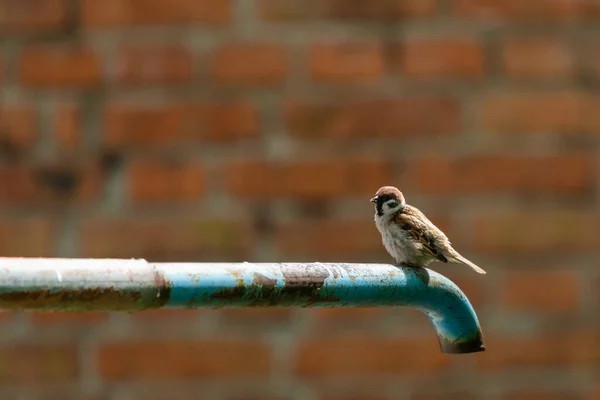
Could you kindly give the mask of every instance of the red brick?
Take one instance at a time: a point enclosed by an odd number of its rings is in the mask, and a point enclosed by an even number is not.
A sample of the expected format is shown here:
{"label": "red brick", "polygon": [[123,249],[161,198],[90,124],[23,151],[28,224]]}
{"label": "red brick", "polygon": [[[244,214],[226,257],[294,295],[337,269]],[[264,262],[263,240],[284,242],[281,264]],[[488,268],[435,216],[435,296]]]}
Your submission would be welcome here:
{"label": "red brick", "polygon": [[69,0],[3,0],[0,4],[0,32],[6,32],[15,34],[30,33],[49,33],[59,31],[67,27]]}
{"label": "red brick", "polygon": [[29,149],[35,144],[37,125],[35,112],[29,106],[16,104],[10,106],[4,105],[0,106],[0,147],[9,151],[20,151]]}
{"label": "red brick", "polygon": [[588,366],[600,360],[600,351],[598,334],[583,331],[573,332],[552,333],[530,336],[519,334],[514,336],[506,335],[502,337],[488,335],[485,340],[488,351],[479,354],[474,360],[480,369],[488,371],[507,370],[511,371],[540,368],[548,368],[557,367],[567,369],[576,366]]}
{"label": "red brick", "polygon": [[388,309],[376,307],[363,307],[359,308],[318,308],[311,310],[311,315],[316,319],[316,323],[320,328],[324,324],[330,324],[337,325],[344,322],[361,323],[371,325],[378,320],[380,320],[388,313]]}
{"label": "red brick", "polygon": [[583,0],[578,0],[576,1],[578,8],[578,15],[581,20],[596,20],[600,15],[600,4],[599,2]]}
{"label": "red brick", "polygon": [[20,400],[21,398],[21,394],[18,390],[14,389],[7,389],[9,390],[4,390],[2,394],[2,400]]}
{"label": "red brick", "polygon": [[219,47],[215,52],[211,65],[212,73],[216,82],[223,84],[234,85],[266,85],[281,84],[284,80],[287,73],[288,66],[287,53],[283,46],[274,44],[240,43],[235,43]]}
{"label": "red brick", "polygon": [[[141,388],[127,391],[133,395],[127,397],[132,400],[194,400],[198,399],[198,389],[194,389],[194,385],[178,385],[177,387],[170,389],[168,393],[161,393],[156,390],[152,390],[152,386],[145,389]],[[286,396],[279,396],[271,393],[273,390],[268,387],[263,389],[247,389],[246,385],[237,385],[230,385],[226,383],[224,392],[232,391],[234,393],[227,393],[219,395],[219,399],[224,400],[291,400],[291,398]],[[246,394],[237,394],[236,392],[244,393]],[[210,395],[205,397],[211,397]]]}
{"label": "red brick", "polygon": [[79,147],[81,143],[81,113],[79,108],[75,103],[66,104],[60,104],[56,109],[54,116],[54,128],[55,140],[60,149],[69,150],[73,150]]}
{"label": "red brick", "polygon": [[[579,276],[573,271],[539,271],[512,271],[508,273],[503,291],[503,301],[506,308],[514,312],[535,312],[539,314],[575,311],[581,306],[581,294],[583,290],[580,283]],[[533,288],[540,288],[543,290],[537,290]]]}
{"label": "red brick", "polygon": [[158,106],[145,106],[130,104],[110,104],[105,113],[105,143],[112,147],[119,148],[161,148],[186,145],[205,142],[218,143],[257,138],[260,134],[260,124],[258,114],[254,106],[248,102],[238,101],[218,104],[184,103],[166,104]]}
{"label": "red brick", "polygon": [[502,400],[582,400],[581,395],[574,393],[569,393],[563,390],[558,392],[556,391],[541,391],[523,390],[521,391],[509,393],[501,397]]}
{"label": "red brick", "polygon": [[296,353],[295,373],[301,378],[336,379],[353,377],[363,379],[367,379],[374,376],[381,377],[400,374],[423,374],[441,371],[448,366],[450,358],[446,355],[440,352],[433,337],[418,339],[401,338],[391,339],[363,334],[349,335],[341,336],[337,335],[333,338],[320,337],[308,340],[300,343]]}
{"label": "red brick", "polygon": [[285,323],[290,321],[293,315],[293,311],[288,308],[283,308],[279,309],[275,308],[222,308],[219,313],[221,322],[242,324],[249,325],[254,325],[259,329],[264,329],[265,324]]}
{"label": "red brick", "polygon": [[16,314],[10,311],[6,311],[2,310],[4,311],[0,311],[0,325],[5,325],[11,323],[14,319],[14,317]]}
{"label": "red brick", "polygon": [[133,162],[127,169],[128,189],[129,198],[135,205],[148,204],[189,203],[198,201],[205,192],[205,175],[202,166],[197,163],[186,163],[178,161],[144,160]]}
{"label": "red brick", "polygon": [[512,77],[525,78],[533,78],[537,77],[552,78],[569,77],[575,75],[577,71],[575,55],[573,49],[567,41],[561,38],[545,37],[511,37],[504,41],[501,53],[503,67],[506,74]]}
{"label": "red brick", "polygon": [[[486,306],[491,300],[488,294],[486,283],[477,277],[460,275],[455,270],[462,267],[465,269],[465,273],[472,275],[470,269],[464,267],[460,265],[447,264],[443,266],[439,265],[437,270],[444,274],[452,274],[451,279],[466,296],[475,309]],[[447,231],[436,221],[433,222],[449,236],[456,248],[458,248],[454,242],[452,235]],[[485,266],[481,266],[485,269]]]}
{"label": "red brick", "polygon": [[494,1],[496,0],[454,0],[453,4],[454,11],[457,16],[462,17],[482,19],[517,19],[550,20],[568,20],[573,18],[583,11],[584,5],[589,0],[558,1],[552,0],[540,0],[525,2],[518,0]]}
{"label": "red brick", "polygon": [[239,378],[247,379],[265,377],[270,373],[271,365],[269,348],[260,342],[239,340],[218,339],[211,341],[205,341],[183,342],[179,341],[159,342],[145,342],[139,341],[107,343],[100,346],[99,353],[99,367],[102,377],[109,381],[158,380],[185,380]]}
{"label": "red brick", "polygon": [[384,68],[383,51],[381,44],[374,42],[352,42],[336,43],[330,42],[328,43],[321,43],[311,46],[309,53],[309,67],[312,78],[318,82],[331,83],[369,83],[378,81],[382,77]]}
{"label": "red brick", "polygon": [[461,129],[461,109],[460,104],[457,100],[450,98],[405,98],[392,100],[366,100],[331,104],[317,103],[305,103],[297,101],[287,102],[284,109],[286,126],[291,134],[298,137],[315,139],[332,138],[343,140],[350,138],[396,138],[417,137],[425,135],[458,134]]}
{"label": "red brick", "polygon": [[583,155],[565,153],[561,155],[533,157],[502,155],[476,155],[453,159],[442,157],[423,158],[412,164],[405,173],[408,179],[421,193],[448,196],[493,194],[506,192],[529,193],[545,193],[569,195],[581,194],[592,186],[593,170],[591,161]]}
{"label": "red brick", "polygon": [[597,304],[597,306],[600,306],[600,277],[594,279],[593,286],[594,293],[593,298],[595,300],[595,304]]}
{"label": "red brick", "polygon": [[62,327],[70,325],[89,326],[94,326],[108,319],[108,313],[92,312],[51,312],[43,313],[40,312],[29,315],[34,326],[44,327],[53,326],[58,326]]}
{"label": "red brick", "polygon": [[330,18],[344,20],[369,20],[373,21],[382,20],[404,20],[412,18],[432,17],[437,10],[437,0],[407,0],[400,2],[393,0],[388,0],[364,3],[365,2],[349,2],[345,0],[328,0],[326,15]]}
{"label": "red brick", "polygon": [[42,389],[42,393],[39,394],[33,399],[38,400],[110,400],[108,397],[99,395],[91,395],[85,392],[85,390],[69,389],[54,389],[50,391]]}
{"label": "red brick", "polygon": [[392,398],[387,396],[379,395],[345,395],[347,396],[341,395],[334,395],[332,396],[319,397],[318,399],[321,400],[389,400]]}
{"label": "red brick", "polygon": [[[0,254],[4,257],[50,257],[55,255],[53,250],[58,227],[56,221],[47,218],[30,216],[26,218],[2,218],[0,221]],[[0,192],[4,191],[0,188]]]}
{"label": "red brick", "polygon": [[600,113],[595,112],[600,108],[600,96],[585,95],[581,95],[578,99],[577,107],[578,111],[578,119],[574,130],[578,133],[586,133],[595,136],[600,128]]}
{"label": "red brick", "polygon": [[[597,215],[580,211],[550,210],[546,211],[520,210],[520,211],[490,214],[480,217],[470,229],[475,233],[473,237],[477,246],[480,251],[493,254],[507,254],[511,253],[534,254],[563,253],[598,251],[597,240],[600,230],[600,220]],[[535,227],[536,234],[532,235],[530,229],[515,229],[515,227]]]}
{"label": "red brick", "polygon": [[121,85],[148,85],[155,84],[165,85],[189,83],[192,79],[193,73],[193,56],[185,47],[172,45],[170,46],[125,46],[121,48],[117,56],[117,65],[114,80]]}
{"label": "red brick", "polygon": [[106,218],[80,221],[80,231],[81,255],[85,257],[102,258],[143,258],[155,261],[209,261],[224,260],[231,261],[235,259],[242,261],[248,257],[252,248],[252,235],[248,225],[241,221],[230,222],[224,221],[202,221],[192,218],[163,218],[157,217],[138,219],[125,218],[117,219]]}
{"label": "red brick", "polygon": [[[193,385],[185,385],[181,387],[183,385],[178,385],[169,389],[168,392],[160,390],[153,389],[151,385],[144,385],[145,387],[141,385],[134,389],[128,390],[128,399],[133,400],[194,400],[198,398],[198,389],[194,390]],[[219,398],[225,400],[231,400],[220,396]],[[265,400],[272,400],[267,398]]]}
{"label": "red brick", "polygon": [[328,199],[340,195],[372,195],[373,188],[384,182],[389,182],[391,174],[391,166],[387,163],[375,160],[363,159],[347,159],[343,161],[339,160],[304,162],[276,162],[270,163],[259,161],[246,161],[232,162],[225,171],[227,186],[231,194],[242,197],[262,199],[293,198],[297,200],[320,199]]}
{"label": "red brick", "polygon": [[0,165],[0,180],[3,186],[0,192],[0,204],[19,205],[50,205],[59,203],[63,204],[67,200],[80,204],[88,203],[96,199],[100,196],[103,186],[103,178],[99,166],[91,164],[83,165],[72,165],[68,163],[60,164],[40,166],[28,166],[21,164]]}
{"label": "red brick", "polygon": [[596,73],[596,77],[600,78],[600,42],[599,40],[595,47],[594,53],[592,57],[593,57],[592,64],[593,62],[593,67]]}
{"label": "red brick", "polygon": [[595,135],[600,128],[600,116],[592,110],[600,108],[600,97],[574,92],[522,93],[493,93],[479,100],[478,118],[483,129],[496,133],[524,134],[529,133],[587,133]]}
{"label": "red brick", "polygon": [[20,82],[25,86],[43,88],[90,88],[100,83],[102,78],[102,69],[99,58],[93,50],[79,47],[51,46],[33,45],[24,49],[21,53],[19,63]]}
{"label": "red brick", "polygon": [[398,67],[401,73],[410,78],[482,78],[485,72],[484,53],[483,45],[477,39],[457,37],[446,37],[442,38],[416,38],[406,41],[399,50],[400,54]]}
{"label": "red brick", "polygon": [[17,384],[32,385],[44,383],[51,383],[56,385],[74,382],[78,376],[78,357],[76,344],[49,344],[21,343],[13,341],[0,347],[0,382],[13,385]]}
{"label": "red brick", "polygon": [[400,2],[393,0],[386,0],[374,2],[364,2],[358,3],[345,0],[288,0],[284,2],[276,0],[259,0],[258,5],[261,18],[268,21],[284,21],[305,20],[324,19],[354,21],[362,20],[373,21],[403,20],[409,18],[420,18],[432,16],[437,11],[437,0],[408,0]]}
{"label": "red brick", "polygon": [[222,104],[205,105],[196,110],[200,115],[202,119],[200,122],[205,128],[205,132],[204,140],[216,142],[225,142],[248,139],[257,139],[260,135],[261,129],[259,115],[254,105],[248,102],[241,101]]}
{"label": "red brick", "polygon": [[427,394],[415,394],[410,397],[410,400],[474,400],[480,397],[468,391],[450,391],[445,393]]}
{"label": "red brick", "polygon": [[99,2],[95,0],[84,0],[81,9],[81,16],[83,25],[88,28],[106,28],[125,27],[133,25],[184,25],[200,23],[215,25],[223,25],[229,23],[232,17],[231,0],[175,0],[167,3],[161,0],[108,0]]}
{"label": "red brick", "polygon": [[297,221],[278,225],[276,232],[276,244],[279,251],[287,259],[292,259],[308,257],[315,257],[322,261],[331,261],[342,258],[347,261],[359,261],[378,256],[383,260],[388,256],[384,249],[380,237],[372,220],[372,215],[369,214],[369,219],[354,221],[341,220]]}
{"label": "red brick", "polygon": [[[239,395],[233,394],[222,398],[225,400],[292,400],[292,396],[285,396],[273,394],[265,393],[267,394],[260,394],[243,395],[245,394]],[[267,389],[263,389],[267,392],[269,391],[268,387]]]}
{"label": "red brick", "polygon": [[189,323],[189,322],[200,318],[205,310],[199,309],[150,309],[139,312],[135,312],[131,314],[132,320],[136,322],[155,322],[160,323],[169,320],[175,321],[184,320]]}

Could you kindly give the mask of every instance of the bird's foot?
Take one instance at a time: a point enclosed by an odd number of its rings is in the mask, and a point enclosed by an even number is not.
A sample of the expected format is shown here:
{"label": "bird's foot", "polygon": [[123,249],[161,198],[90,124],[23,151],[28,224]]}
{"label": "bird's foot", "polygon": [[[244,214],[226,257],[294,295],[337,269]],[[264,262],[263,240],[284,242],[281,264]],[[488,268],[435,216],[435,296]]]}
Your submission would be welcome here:
{"label": "bird's foot", "polygon": [[424,265],[403,262],[403,263],[396,264],[398,267],[403,269],[406,274],[410,274],[416,277],[420,280],[426,285],[428,285],[430,280],[429,272],[427,270]]}

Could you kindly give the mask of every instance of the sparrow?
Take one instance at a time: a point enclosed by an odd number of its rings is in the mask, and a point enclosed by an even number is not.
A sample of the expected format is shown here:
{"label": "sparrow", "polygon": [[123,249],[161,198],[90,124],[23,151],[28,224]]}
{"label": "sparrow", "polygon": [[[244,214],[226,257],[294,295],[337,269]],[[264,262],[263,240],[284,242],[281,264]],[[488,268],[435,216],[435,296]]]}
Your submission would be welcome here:
{"label": "sparrow", "polygon": [[447,236],[437,227],[417,208],[407,204],[404,196],[398,188],[391,186],[384,186],[379,189],[370,201],[375,203],[375,214],[374,219],[376,226],[382,237],[382,242],[386,250],[398,264],[409,266],[420,266],[425,267],[433,261],[460,263],[465,264],[480,274],[487,274],[485,271],[458,253],[452,246]]}

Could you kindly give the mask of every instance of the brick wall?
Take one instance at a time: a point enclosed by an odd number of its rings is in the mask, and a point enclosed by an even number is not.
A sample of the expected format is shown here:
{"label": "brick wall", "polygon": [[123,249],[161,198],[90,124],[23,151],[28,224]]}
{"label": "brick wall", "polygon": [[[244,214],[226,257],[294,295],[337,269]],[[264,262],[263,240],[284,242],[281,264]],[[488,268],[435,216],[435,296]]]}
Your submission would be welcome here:
{"label": "brick wall", "polygon": [[456,264],[432,266],[458,283],[472,300],[483,325],[488,347],[486,354],[451,356],[440,355],[432,328],[422,314],[406,309],[318,310],[210,310],[121,314],[2,314],[0,321],[0,397],[4,400],[175,400],[192,399],[249,400],[600,399],[600,272],[599,138],[600,128],[600,2],[596,0],[375,0],[368,2],[329,0],[0,0],[0,254],[6,256],[142,257],[155,261],[257,260],[389,261],[373,223],[369,198],[381,184],[395,184],[447,232],[460,251],[490,272],[483,278]]}

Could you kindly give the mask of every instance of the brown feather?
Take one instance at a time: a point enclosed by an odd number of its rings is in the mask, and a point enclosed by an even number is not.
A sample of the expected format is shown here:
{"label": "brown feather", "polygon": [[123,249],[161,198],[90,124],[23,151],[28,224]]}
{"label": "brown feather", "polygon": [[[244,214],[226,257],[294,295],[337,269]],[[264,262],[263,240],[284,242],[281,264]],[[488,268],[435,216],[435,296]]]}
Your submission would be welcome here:
{"label": "brown feather", "polygon": [[448,239],[441,230],[440,230],[418,209],[407,204],[395,217],[396,221],[400,227],[410,233],[412,237],[423,245],[423,250],[430,254],[437,259],[443,262],[449,262],[444,254],[446,251],[445,247],[450,244]]}

